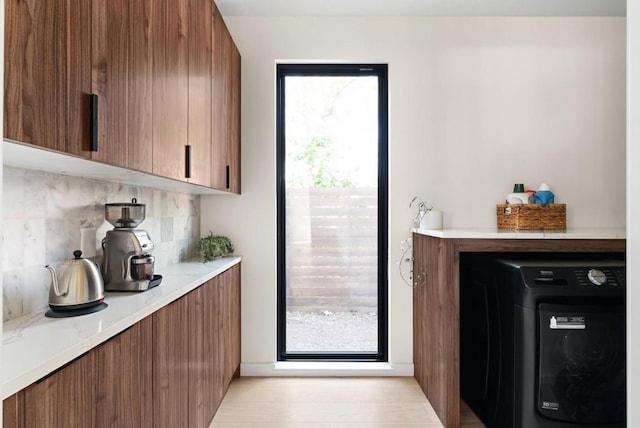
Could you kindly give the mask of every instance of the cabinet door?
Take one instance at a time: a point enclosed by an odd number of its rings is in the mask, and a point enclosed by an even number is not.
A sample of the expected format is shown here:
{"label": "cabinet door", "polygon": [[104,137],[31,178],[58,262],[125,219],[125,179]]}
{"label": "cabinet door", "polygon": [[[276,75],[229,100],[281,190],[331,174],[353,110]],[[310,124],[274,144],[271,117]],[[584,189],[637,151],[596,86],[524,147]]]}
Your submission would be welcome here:
{"label": "cabinet door", "polygon": [[212,177],[211,186],[217,189],[238,193],[240,193],[240,55],[218,10],[214,8],[213,29],[214,33],[213,56],[213,116]]}
{"label": "cabinet door", "polygon": [[188,137],[188,17],[187,0],[156,0],[154,4],[152,19],[153,60],[153,127],[153,173],[162,176],[182,180],[186,179],[186,165],[185,150]]}
{"label": "cabinet door", "polygon": [[240,120],[241,108],[240,100],[241,90],[241,58],[238,50],[230,35],[227,40],[229,45],[229,106],[229,116],[228,120],[229,132],[227,157],[228,173],[228,190],[239,195],[241,191],[241,184],[240,180],[241,172],[240,168],[241,124]]}
{"label": "cabinet door", "polygon": [[3,422],[2,426],[5,428],[24,428],[24,391],[19,391],[19,392],[3,400]]}
{"label": "cabinet door", "polygon": [[64,427],[70,428],[74,427],[83,428],[95,426],[96,380],[96,367],[94,353],[90,352],[60,369],[49,376],[31,385],[25,389],[25,427],[49,427],[53,428]]}
{"label": "cabinet door", "polygon": [[90,126],[89,96],[91,89],[90,41],[91,13],[91,3],[85,0],[55,0],[39,1],[5,0],[5,52],[4,137],[10,139],[87,157],[89,148]]}
{"label": "cabinet door", "polygon": [[188,299],[182,298],[153,313],[153,352],[152,356],[153,366],[153,426],[157,428],[165,427],[170,428],[188,427],[189,367],[187,363],[189,355],[188,306]]}
{"label": "cabinet door", "polygon": [[225,108],[226,66],[224,53],[226,43],[224,34],[226,30],[221,14],[215,5],[213,7],[213,50],[212,79],[212,96],[213,106],[211,123],[212,121],[211,187],[221,190],[227,190],[226,168],[227,150],[227,122],[225,114],[226,110]]}
{"label": "cabinet door", "polygon": [[223,283],[225,315],[224,315],[226,324],[224,354],[225,367],[224,368],[224,385],[225,391],[232,379],[236,374],[240,364],[240,266],[236,265],[220,276]]}
{"label": "cabinet door", "polygon": [[188,143],[190,147],[190,164],[188,181],[194,183],[210,187],[211,180],[210,169],[211,160],[212,132],[211,120],[212,110],[212,12],[213,4],[211,0],[191,0],[189,11],[190,15],[189,26],[189,114]]}
{"label": "cabinet door", "polygon": [[189,427],[205,427],[209,425],[213,418],[218,405],[221,400],[221,395],[216,393],[215,382],[215,367],[217,363],[217,355],[215,349],[219,343],[218,337],[219,332],[214,330],[212,322],[215,312],[215,294],[216,290],[215,279],[212,279],[189,294],[189,395]]}
{"label": "cabinet door", "polygon": [[240,363],[240,266],[236,265],[214,279],[217,281],[216,312],[215,328],[219,335],[217,352],[218,364],[216,368],[216,374],[220,396],[223,397],[232,379],[237,373]]}
{"label": "cabinet door", "polygon": [[151,49],[150,27],[151,0],[143,0],[132,2],[125,0],[93,0],[92,15],[92,65],[93,91],[98,97],[98,130],[97,151],[91,153],[92,159],[115,165],[152,173],[152,138]]}
{"label": "cabinet door", "polygon": [[153,345],[152,340],[152,326],[151,317],[147,317],[135,324],[127,330],[95,349],[99,379],[97,385],[96,421],[98,426],[135,427],[153,427],[152,377],[151,354]]}
{"label": "cabinet door", "polygon": [[213,137],[211,179],[212,187],[230,192],[240,193],[240,54],[219,12],[215,9],[213,22],[214,36],[213,54],[214,58],[213,71],[213,101],[214,105],[213,120]]}

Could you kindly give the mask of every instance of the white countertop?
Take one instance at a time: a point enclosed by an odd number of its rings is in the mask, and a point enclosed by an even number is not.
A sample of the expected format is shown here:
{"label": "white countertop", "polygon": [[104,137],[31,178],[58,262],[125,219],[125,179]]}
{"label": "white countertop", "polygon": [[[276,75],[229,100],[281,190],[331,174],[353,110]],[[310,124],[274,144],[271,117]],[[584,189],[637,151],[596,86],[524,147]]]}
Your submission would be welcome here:
{"label": "white countertop", "polygon": [[412,231],[418,234],[441,238],[476,239],[626,239],[626,230],[623,228],[594,228],[568,229],[564,231],[506,231],[495,228],[487,227],[489,228],[463,228],[436,230],[426,229],[413,229]]}
{"label": "white countertop", "polygon": [[160,285],[147,291],[138,293],[129,292],[121,293],[107,292],[105,298],[108,307],[100,312],[71,318],[48,318],[43,315],[48,308],[42,309],[40,312],[5,322],[3,326],[2,357],[2,399],[8,397],[112,337],[144,318],[240,262],[240,257],[228,257],[205,263],[198,261],[185,262],[163,268],[161,273],[164,279]]}

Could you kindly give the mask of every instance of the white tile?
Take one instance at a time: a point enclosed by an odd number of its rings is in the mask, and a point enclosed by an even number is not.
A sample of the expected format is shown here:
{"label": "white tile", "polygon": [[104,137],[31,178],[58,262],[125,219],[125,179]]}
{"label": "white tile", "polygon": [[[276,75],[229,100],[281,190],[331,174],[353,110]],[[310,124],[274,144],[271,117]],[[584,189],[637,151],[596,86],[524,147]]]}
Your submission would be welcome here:
{"label": "white tile", "polygon": [[23,316],[23,278],[24,270],[18,269],[19,270],[3,271],[3,284],[2,288],[3,300],[3,320],[5,321]]}
{"label": "white tile", "polygon": [[24,170],[8,167],[3,168],[3,219],[23,219],[25,215],[25,175]]}
{"label": "white tile", "polygon": [[24,238],[25,234],[24,229],[24,221],[20,219],[16,220],[10,219],[8,220],[4,219],[2,230],[3,238],[3,257],[2,270],[12,270],[24,268],[25,257],[24,250]]}

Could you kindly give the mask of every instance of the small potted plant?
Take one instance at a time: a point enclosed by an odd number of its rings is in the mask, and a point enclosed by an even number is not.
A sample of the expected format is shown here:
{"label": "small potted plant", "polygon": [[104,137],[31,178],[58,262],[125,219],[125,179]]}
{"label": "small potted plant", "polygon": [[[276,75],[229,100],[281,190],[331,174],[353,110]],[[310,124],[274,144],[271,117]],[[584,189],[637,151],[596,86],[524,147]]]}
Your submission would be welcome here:
{"label": "small potted plant", "polygon": [[225,236],[215,235],[210,231],[208,236],[206,236],[200,239],[197,244],[197,249],[205,262],[211,261],[230,254],[234,251],[231,241]]}

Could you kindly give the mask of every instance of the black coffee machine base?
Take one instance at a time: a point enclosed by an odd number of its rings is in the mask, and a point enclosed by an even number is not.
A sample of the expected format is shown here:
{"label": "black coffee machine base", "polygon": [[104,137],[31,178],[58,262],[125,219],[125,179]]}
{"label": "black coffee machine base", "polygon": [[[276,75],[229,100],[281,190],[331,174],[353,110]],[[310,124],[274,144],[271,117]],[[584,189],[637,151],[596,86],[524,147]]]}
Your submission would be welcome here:
{"label": "black coffee machine base", "polygon": [[162,279],[162,276],[157,274],[154,274],[152,278],[149,282],[148,290],[149,289],[157,286],[161,284]]}

